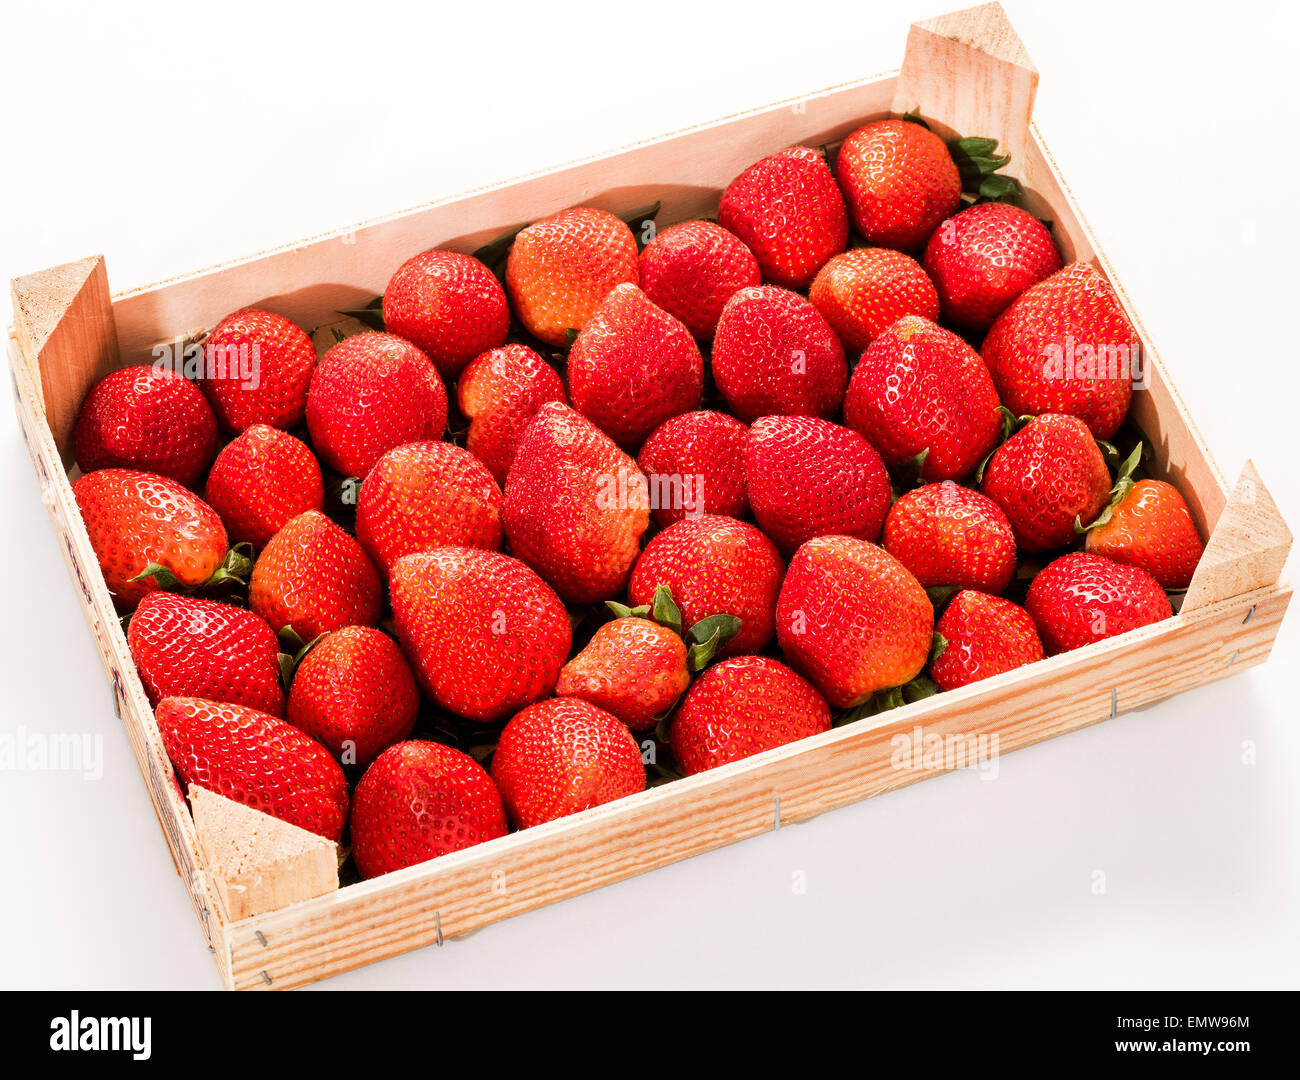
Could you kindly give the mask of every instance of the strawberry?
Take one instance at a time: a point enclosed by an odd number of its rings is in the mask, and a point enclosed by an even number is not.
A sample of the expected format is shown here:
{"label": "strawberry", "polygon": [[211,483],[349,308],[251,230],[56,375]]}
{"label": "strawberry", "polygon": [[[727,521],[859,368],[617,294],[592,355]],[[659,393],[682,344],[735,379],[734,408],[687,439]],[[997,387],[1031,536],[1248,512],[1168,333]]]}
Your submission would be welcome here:
{"label": "strawberry", "polygon": [[308,389],[317,360],[316,350],[307,334],[288,319],[273,313],[251,308],[238,311],[221,320],[204,341],[205,377],[201,385],[223,426],[238,433],[258,422],[284,430],[301,424],[307,405]]}
{"label": "strawberry", "polygon": [[1062,269],[1062,260],[1049,230],[1031,213],[1004,202],[977,203],[942,222],[931,236],[924,252],[924,267],[935,283],[944,319],[980,332],[987,330],[999,314],[1026,289]]}
{"label": "strawberry", "polygon": [[864,704],[875,691],[907,684],[922,671],[932,645],[933,609],[923,588],[906,567],[880,547],[863,540],[842,536],[827,536],[807,541],[791,559],[777,604],[777,637],[787,660],[817,687],[834,708],[848,708]]}
{"label": "strawberry", "polygon": [[624,448],[637,448],[658,425],[679,414],[699,407],[703,380],[703,363],[698,346],[686,326],[650,301],[635,284],[625,283],[612,289],[575,339],[568,358],[568,381],[574,407]]}
{"label": "strawberry", "polygon": [[744,517],[749,505],[744,482],[744,451],[748,434],[747,427],[733,417],[713,411],[696,411],[674,417],[655,430],[643,445],[636,460],[648,479],[653,517],[658,524],[666,527],[686,517],[707,514],[735,517]]}
{"label": "strawberry", "polygon": [[1141,377],[1140,342],[1115,293],[1098,270],[1077,261],[1021,293],[997,318],[984,340],[982,354],[1004,403],[1017,414],[1064,413],[1082,418],[1097,439],[1108,440],[1115,434],[1128,412],[1133,382]]}
{"label": "strawberry", "polygon": [[891,507],[884,523],[883,546],[926,587],[948,586],[997,594],[1006,589],[1014,575],[1017,558],[1014,532],[998,504],[978,492],[949,481],[924,486],[905,493]]}
{"label": "strawberry", "polygon": [[321,510],[325,502],[321,470],[315,457],[305,444],[286,432],[263,424],[254,424],[225,446],[218,455],[208,476],[205,494],[208,503],[219,513],[231,539],[261,548],[292,518],[309,510]]}
{"label": "strawberry", "polygon": [[889,465],[901,465],[925,453],[920,472],[927,482],[961,478],[971,472],[996,444],[1002,425],[996,391],[980,356],[960,337],[924,318],[910,315],[896,322],[872,342],[855,368],[844,402],[845,423],[866,437]]}
{"label": "strawberry", "polygon": [[175,481],[152,474],[126,469],[106,468],[82,476],[73,484],[73,493],[109,591],[120,608],[130,611],[145,595],[162,587],[156,576],[136,580],[149,567],[160,567],[182,587],[196,587],[208,581],[221,567],[227,555],[228,537],[218,514],[199,497]]}
{"label": "strawberry", "polygon": [[379,568],[386,572],[403,555],[454,545],[499,550],[502,542],[501,515],[502,493],[487,468],[468,451],[444,442],[411,442],[388,451],[376,463],[363,482],[357,499],[356,536]]}
{"label": "strawberry", "polygon": [[551,401],[567,403],[564,385],[555,370],[533,350],[521,344],[508,344],[476,357],[463,371],[457,383],[458,404],[461,412],[471,420],[466,439],[466,448],[486,465],[499,485],[503,485],[523,435],[541,405]]}
{"label": "strawberry", "polygon": [[1076,520],[1083,526],[1091,524],[1108,504],[1111,485],[1110,473],[1088,427],[1077,417],[1046,413],[1032,419],[997,450],[986,465],[980,490],[1001,507],[1013,530],[1018,548],[1032,553],[1068,544],[1076,538]]}
{"label": "strawberry", "polygon": [[83,473],[105,468],[128,468],[160,475],[192,488],[212,461],[217,439],[217,421],[201,390],[181,375],[167,369],[138,365],[110,373],[94,385],[82,403],[73,434],[74,456]]}
{"label": "strawberry", "polygon": [[405,741],[388,748],[372,763],[356,787],[350,825],[352,855],[363,878],[372,878],[503,836],[509,831],[500,795],[485,770],[471,757],[446,745],[425,741]]}
{"label": "strawberry", "polygon": [[1108,514],[1104,513],[1086,534],[1085,551],[1145,570],[1165,589],[1185,589],[1189,584],[1205,547],[1185,501],[1176,488],[1161,480],[1140,480],[1123,493]]}
{"label": "strawberry", "polygon": [[1011,601],[964,588],[952,597],[937,624],[936,631],[943,639],[943,647],[931,662],[930,675],[941,690],[950,690],[1044,659],[1043,648],[1033,621],[1025,610]]}
{"label": "strawberry", "polygon": [[725,660],[709,668],[691,688],[671,721],[670,742],[674,757],[686,775],[692,775],[830,730],[831,718],[827,702],[816,689],[786,665],[768,657],[744,656]]}
{"label": "strawberry", "polygon": [[294,673],[287,705],[287,721],[315,739],[346,765],[368,766],[383,750],[411,734],[419,708],[419,696],[413,674],[397,644],[383,632],[369,627],[351,626],[332,632],[307,652]]}
{"label": "strawberry", "polygon": [[678,633],[648,618],[633,616],[618,618],[601,626],[586,647],[561,670],[555,689],[556,696],[579,698],[612,714],[634,731],[653,727],[658,716],[668,710],[689,685],[690,677],[686,644]]}
{"label": "strawberry", "polygon": [[310,510],[292,519],[270,540],[257,559],[249,584],[249,607],[278,633],[289,626],[303,642],[311,642],[322,634],[352,625],[375,626],[381,618],[382,586],[374,567],[356,540],[319,511]]}
{"label": "strawberry", "polygon": [[846,348],[859,353],[888,327],[904,316],[913,315],[936,321],[939,315],[939,298],[929,277],[916,261],[903,253],[886,248],[855,248],[834,257],[822,267],[811,285],[809,299],[839,336]]}
{"label": "strawberry", "polygon": [[760,285],[761,274],[758,262],[743,241],[723,227],[709,221],[685,221],[659,232],[641,253],[639,261],[640,285],[651,301],[681,321],[695,337],[704,340],[713,338],[722,308],[733,293],[742,288]]}
{"label": "strawberry", "polygon": [[718,209],[718,224],[738,236],[754,254],[766,280],[791,289],[805,290],[828,258],[844,250],[848,239],[848,219],[844,199],[822,154],[809,147],[795,146],[764,158],[741,173],[723,192]]}
{"label": "strawberry", "polygon": [[569,652],[571,633],[568,615],[558,597],[533,571],[517,560],[499,553],[461,547],[447,547],[400,558],[391,568],[390,587],[398,637],[427,693],[444,709],[483,723],[500,719],[550,693]]}
{"label": "strawberry", "polygon": [[746,486],[756,521],[788,558],[802,543],[818,535],[839,534],[877,541],[891,501],[890,477],[877,451],[859,433],[824,420],[807,417],[771,416],[758,419],[750,428],[745,457]]}
{"label": "strawberry", "polygon": [[381,301],[385,330],[411,342],[430,358],[443,378],[454,379],[473,358],[505,343],[511,319],[504,289],[485,264],[470,255],[430,249],[407,260],[390,279]]}
{"label": "strawberry", "polygon": [[1098,555],[1075,551],[1050,563],[1032,579],[1026,597],[1026,608],[1036,625],[1047,653],[1053,656],[1172,617],[1172,608],[1164,590],[1150,574],[1137,567],[1122,564]]}
{"label": "strawberry", "polygon": [[528,828],[641,792],[647,786],[640,748],[620,719],[580,698],[557,698],[534,704],[515,715],[504,728],[493,757],[491,775],[499,790],[509,819],[518,828]]}
{"label": "strawberry", "polygon": [[639,551],[639,540],[649,523],[647,481],[634,462],[588,420],[559,402],[542,404],[520,445],[505,486],[502,524],[514,554],[538,572],[568,604],[582,605],[612,598],[621,591]]}
{"label": "strawberry", "polygon": [[873,245],[913,252],[921,248],[941,221],[959,209],[962,186],[960,175],[943,140],[922,126],[905,120],[888,119],[869,123],[850,134],[842,143],[834,168],[856,230]]}
{"label": "strawberry", "polygon": [[733,413],[748,424],[763,415],[809,415],[828,418],[839,411],[849,377],[842,343],[814,305],[799,294],[771,286],[740,289],[727,303],[719,320],[712,355],[712,370],[719,391]]}
{"label": "strawberry", "polygon": [[348,793],[346,779],[340,766],[320,744],[295,727],[275,717],[241,705],[214,702],[192,697],[167,697],[155,708],[155,718],[167,753],[184,789],[196,785],[337,842],[348,816]]}
{"label": "strawberry", "polygon": [[327,465],[346,476],[365,476],[380,456],[388,450],[411,441],[442,438],[449,412],[446,391],[434,365],[417,347],[399,337],[385,333],[362,333],[340,341],[323,357],[311,381],[306,414],[307,425],[317,453]]}
{"label": "strawberry", "polygon": [[563,346],[569,331],[580,331],[607,295],[619,283],[639,283],[637,242],[628,226],[611,213],[588,207],[579,207],[558,212],[522,229],[515,238],[507,260],[506,285],[519,320],[531,334],[550,345]]}

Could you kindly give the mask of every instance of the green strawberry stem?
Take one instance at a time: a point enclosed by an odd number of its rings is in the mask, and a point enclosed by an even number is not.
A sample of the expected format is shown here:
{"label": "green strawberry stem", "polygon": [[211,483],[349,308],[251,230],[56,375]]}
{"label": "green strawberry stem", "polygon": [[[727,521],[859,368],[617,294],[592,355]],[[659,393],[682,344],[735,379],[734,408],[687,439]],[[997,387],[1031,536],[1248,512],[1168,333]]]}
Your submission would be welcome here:
{"label": "green strawberry stem", "polygon": [[1082,534],[1104,526],[1112,519],[1115,509],[1121,504],[1131,491],[1135,484],[1134,473],[1140,465],[1145,444],[1139,441],[1132,452],[1121,464],[1117,472],[1115,483],[1112,488],[1110,501],[1099,516],[1087,526],[1083,525],[1080,518],[1076,515],[1075,526],[1076,533]]}
{"label": "green strawberry stem", "polygon": [[386,330],[382,311],[383,296],[380,295],[369,302],[365,307],[359,308],[338,310],[337,314],[355,319],[371,330],[382,332]]}

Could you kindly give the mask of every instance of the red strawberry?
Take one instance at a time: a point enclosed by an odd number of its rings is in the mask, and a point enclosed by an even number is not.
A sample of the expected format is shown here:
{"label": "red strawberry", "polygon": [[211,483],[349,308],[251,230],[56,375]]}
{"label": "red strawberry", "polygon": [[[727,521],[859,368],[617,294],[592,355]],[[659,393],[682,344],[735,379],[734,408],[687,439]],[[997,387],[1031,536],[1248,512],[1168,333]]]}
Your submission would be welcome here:
{"label": "red strawberry", "polygon": [[84,474],[102,468],[130,468],[163,476],[192,487],[209,465],[216,448],[217,422],[201,391],[184,377],[169,370],[141,365],[117,370],[97,382],[83,401],[73,434],[74,455]]}
{"label": "red strawberry", "polygon": [[608,293],[618,284],[639,282],[637,242],[629,227],[611,213],[586,206],[560,211],[521,230],[515,238],[507,260],[506,285],[518,317],[528,331],[547,344],[565,346],[568,330],[580,331]]}
{"label": "red strawberry", "polygon": [[459,715],[486,723],[499,719],[551,692],[571,646],[570,622],[561,601],[525,564],[499,553],[452,546],[401,558],[391,568],[390,587],[399,640],[427,692],[440,706]]}
{"label": "red strawberry", "polygon": [[1115,434],[1128,412],[1133,382],[1141,377],[1140,342],[1113,289],[1094,267],[1076,262],[1023,292],[998,318],[984,339],[983,356],[1003,402],[1017,414],[1065,413],[1083,418],[1096,438],[1106,440]]}
{"label": "red strawberry", "polygon": [[567,402],[564,386],[557,372],[532,349],[520,344],[508,344],[477,357],[466,367],[457,383],[459,410],[471,420],[466,440],[467,449],[485,463],[499,485],[503,485],[523,435],[541,405],[550,401]]}
{"label": "red strawberry", "polygon": [[986,331],[996,318],[1022,291],[1062,269],[1061,257],[1048,229],[1033,214],[1007,203],[991,202],[975,204],[942,222],[931,236],[924,254],[924,267],[935,283],[945,319],[977,331]]}
{"label": "red strawberry", "polygon": [[839,411],[849,377],[843,346],[833,330],[812,304],[799,294],[768,285],[739,290],[726,304],[719,321],[712,354],[712,370],[718,389],[733,413],[747,423],[765,415],[809,415],[828,418]]}
{"label": "red strawberry", "polygon": [[362,877],[372,878],[506,835],[508,827],[499,792],[484,769],[469,756],[450,747],[427,741],[406,741],[390,747],[375,760],[356,787],[350,825],[353,858]]}
{"label": "red strawberry", "polygon": [[267,425],[254,424],[225,446],[218,455],[209,474],[205,494],[207,501],[220,515],[233,541],[251,543],[260,549],[292,518],[309,510],[322,510],[324,502],[322,474],[316,458],[304,443],[285,432]]}
{"label": "red strawberry", "polygon": [[819,272],[811,287],[810,300],[839,336],[847,349],[857,352],[863,350],[888,327],[904,316],[914,315],[935,321],[939,315],[939,298],[930,279],[916,261],[903,253],[886,248],[855,248],[834,257]]}
{"label": "red strawberry", "polygon": [[380,569],[387,571],[400,556],[452,545],[498,550],[502,544],[501,513],[502,494],[487,468],[468,451],[445,442],[416,442],[393,448],[379,459],[364,480],[357,499],[356,536]]}
{"label": "red strawberry", "polygon": [[949,586],[998,594],[1008,586],[1015,572],[1017,553],[1013,531],[999,505],[978,492],[949,481],[924,486],[905,493],[892,505],[884,524],[883,546],[926,587]]}
{"label": "red strawberry", "polygon": [[536,570],[567,603],[578,605],[610,599],[619,594],[638,555],[640,538],[649,524],[647,483],[637,464],[585,418],[558,402],[542,405],[520,445],[506,483],[503,506],[503,528],[515,555]]}
{"label": "red strawberry", "polygon": [[639,263],[640,284],[651,301],[681,321],[695,337],[706,340],[713,337],[722,308],[733,293],[742,288],[761,284],[761,275],[758,262],[743,241],[723,227],[709,221],[685,221],[661,231],[641,253]]}
{"label": "red strawberry", "polygon": [[725,660],[709,668],[693,685],[673,718],[670,739],[673,756],[686,775],[692,775],[830,730],[831,716],[826,701],[810,684],[785,665],[773,659],[754,655]]}
{"label": "red strawberry", "polygon": [[903,120],[888,119],[869,123],[850,134],[842,144],[836,162],[836,177],[844,193],[855,228],[872,244],[907,251],[919,250],[942,220],[959,209],[962,185],[960,175],[943,141],[921,125]]}
{"label": "red strawberry", "polygon": [[1108,503],[1112,477],[1087,425],[1073,416],[1046,414],[1033,418],[997,450],[987,464],[980,490],[1000,506],[1012,527],[1018,548],[1032,553],[1068,544],[1076,538],[1076,520],[1085,526],[1093,522]]}
{"label": "red strawberry", "polygon": [[659,425],[674,416],[699,407],[703,378],[703,361],[693,336],[681,322],[653,304],[635,284],[616,285],[592,315],[570,349],[568,361],[569,387],[574,407],[623,447],[636,448]]}
{"label": "red strawberry", "polygon": [[648,481],[653,516],[658,524],[665,527],[688,516],[698,516],[703,513],[741,518],[749,509],[744,479],[744,451],[749,431],[744,424],[729,415],[710,411],[697,411],[674,417],[655,430],[643,445],[637,460]]}
{"label": "red strawberry", "polygon": [[381,301],[386,330],[413,343],[431,359],[443,378],[454,379],[475,356],[505,343],[511,318],[504,290],[487,266],[472,256],[448,251],[429,250],[408,259],[391,278]]}
{"label": "red strawberry", "polygon": [[843,198],[823,156],[815,149],[797,145],[758,161],[730,183],[723,193],[718,210],[718,224],[738,236],[752,251],[767,281],[792,289],[806,289],[827,259],[844,250],[848,237],[848,219]]}
{"label": "red strawberry", "polygon": [[1024,609],[1010,601],[965,588],[955,594],[935,627],[946,643],[930,666],[930,674],[941,690],[950,690],[1044,659],[1043,648],[1033,621]]}
{"label": "red strawberry", "polygon": [[429,358],[412,344],[391,334],[363,333],[341,340],[323,357],[311,382],[306,413],[307,424],[317,453],[326,464],[345,475],[364,477],[384,452],[405,443],[425,439],[440,439],[447,424],[448,404],[445,388]]}
{"label": "red strawberry", "polygon": [[625,616],[600,626],[586,647],[562,669],[555,687],[556,696],[580,698],[612,714],[634,731],[653,727],[657,717],[667,711],[690,683],[685,641],[671,629],[646,618]]}
{"label": "red strawberry", "polygon": [[417,717],[420,699],[413,674],[396,643],[380,630],[352,625],[331,633],[307,653],[294,672],[287,708],[287,721],[314,738],[346,765],[368,766],[385,748],[410,735]]}
{"label": "red strawberry", "polygon": [[345,774],[325,748],[292,725],[267,714],[243,706],[188,697],[167,697],[157,707],[154,714],[167,753],[185,788],[193,784],[337,842],[348,815],[348,794]]}
{"label": "red strawberry", "polygon": [[923,318],[911,316],[899,320],[874,340],[855,368],[845,399],[845,423],[866,437],[889,465],[901,465],[925,452],[921,472],[927,482],[959,478],[971,473],[995,445],[1002,429],[998,398],[988,372],[978,354],[958,336]]}
{"label": "red strawberry", "polygon": [[319,511],[309,511],[292,519],[270,540],[256,561],[249,585],[249,608],[266,620],[277,633],[286,626],[291,627],[303,642],[310,642],[322,634],[353,625],[375,626],[381,618],[382,586],[374,567],[356,540]]}
{"label": "red strawberry", "polygon": [[613,715],[576,697],[546,700],[523,710],[511,719],[502,732],[492,760],[492,778],[499,789],[510,821],[518,828],[531,827],[641,792],[647,784],[640,749],[624,724]]}
{"label": "red strawberry", "polygon": [[1026,597],[1026,607],[1038,629],[1047,652],[1052,655],[1078,648],[1171,617],[1172,609],[1164,590],[1152,576],[1140,568],[1121,564],[1097,555],[1077,552],[1059,557],[1037,574],[1031,582]]}
{"label": "red strawberry", "polygon": [[922,586],[906,568],[883,549],[868,542],[844,536],[828,536],[811,540],[798,550],[789,565],[777,606],[777,636],[787,660],[819,689],[834,708],[849,708],[865,703],[875,691],[907,684],[922,671],[932,645],[933,609]]}
{"label": "red strawberry", "polygon": [[250,308],[235,312],[219,322],[204,341],[205,377],[202,386],[223,425],[237,433],[258,422],[286,430],[302,422],[307,404],[308,389],[317,360],[316,350],[307,334],[288,319],[274,313]]}
{"label": "red strawberry", "polygon": [[757,420],[750,428],[745,460],[746,485],[755,519],[787,557],[808,539],[832,533],[877,541],[891,500],[890,478],[878,452],[860,434],[827,421],[808,417],[769,416]]}
{"label": "red strawberry", "polygon": [[1185,501],[1176,488],[1163,481],[1143,480],[1136,483],[1122,498],[1086,535],[1086,551],[1124,564],[1138,567],[1149,573],[1166,589],[1183,589],[1189,585],[1204,549],[1204,545]]}

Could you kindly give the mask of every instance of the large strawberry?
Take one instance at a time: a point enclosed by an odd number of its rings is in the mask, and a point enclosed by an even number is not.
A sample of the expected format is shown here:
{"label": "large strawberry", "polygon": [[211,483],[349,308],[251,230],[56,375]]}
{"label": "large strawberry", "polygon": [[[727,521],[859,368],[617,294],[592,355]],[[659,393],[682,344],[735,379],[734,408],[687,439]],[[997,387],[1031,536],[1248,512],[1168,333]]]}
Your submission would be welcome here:
{"label": "large strawberry", "polygon": [[653,516],[658,524],[666,527],[686,517],[709,514],[741,518],[749,510],[744,475],[744,452],[749,430],[744,424],[729,415],[712,411],[697,411],[674,417],[655,430],[642,446],[637,462],[647,477]]}
{"label": "large strawberry", "polygon": [[887,328],[905,315],[916,315],[935,321],[939,315],[939,298],[931,281],[919,264],[908,255],[888,248],[855,248],[834,257],[822,267],[811,286],[809,298],[839,336],[847,349],[860,352]]}
{"label": "large strawberry", "polygon": [[286,317],[250,307],[236,312],[219,321],[202,345],[205,364],[201,385],[223,425],[237,433],[258,422],[282,429],[292,428],[303,421],[310,381],[317,361],[316,351],[308,335]]}
{"label": "large strawberry", "polygon": [[205,491],[206,500],[220,515],[233,542],[250,542],[259,549],[292,518],[309,510],[321,510],[325,501],[321,470],[315,457],[305,444],[286,432],[263,424],[254,424],[225,446],[218,455],[209,473]]}
{"label": "large strawberry", "polygon": [[617,618],[601,626],[584,649],[563,667],[555,687],[556,696],[580,698],[614,715],[634,731],[653,727],[658,716],[666,712],[689,685],[688,650],[682,637],[671,628],[646,617],[630,616]]}
{"label": "large strawberry", "polygon": [[948,481],[923,486],[903,494],[891,507],[884,523],[883,547],[911,571],[923,587],[945,586],[1001,593],[1009,584],[1015,572],[1017,554],[1014,533],[1000,506],[975,490]]}
{"label": "large strawberry", "polygon": [[1141,480],[1119,495],[1119,501],[1086,534],[1086,551],[1146,570],[1166,589],[1183,589],[1189,585],[1205,547],[1185,501],[1176,488],[1163,481]]}
{"label": "large strawberry", "polygon": [[930,675],[941,690],[951,690],[1043,659],[1044,651],[1032,618],[1024,609],[1008,600],[967,589],[955,593],[935,627],[944,642],[930,665]]}
{"label": "large strawberry", "polygon": [[567,403],[564,385],[554,368],[533,350],[521,344],[508,344],[476,357],[463,371],[457,383],[458,404],[461,412],[471,420],[466,439],[466,448],[486,465],[499,485],[504,485],[520,441],[540,406],[551,401]]}
{"label": "large strawberry", "polygon": [[1047,652],[1053,655],[1087,645],[1171,617],[1172,611],[1168,598],[1158,582],[1144,570],[1097,555],[1075,552],[1056,559],[1037,574],[1031,582],[1026,597],[1026,607],[1038,629]]}
{"label": "large strawberry", "polygon": [[758,262],[743,241],[723,227],[708,221],[685,221],[659,232],[641,253],[639,264],[640,286],[653,302],[678,319],[699,339],[713,338],[722,308],[733,293],[742,288],[761,284],[761,274]]}

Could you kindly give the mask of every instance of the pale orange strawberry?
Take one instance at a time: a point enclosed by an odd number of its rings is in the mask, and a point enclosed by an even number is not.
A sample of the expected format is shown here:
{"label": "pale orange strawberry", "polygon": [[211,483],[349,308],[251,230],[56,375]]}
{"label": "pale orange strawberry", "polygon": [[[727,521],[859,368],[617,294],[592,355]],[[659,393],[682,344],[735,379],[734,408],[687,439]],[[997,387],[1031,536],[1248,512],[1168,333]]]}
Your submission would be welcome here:
{"label": "pale orange strawberry", "polygon": [[894,322],[907,315],[921,316],[932,321],[939,318],[939,297],[931,280],[916,261],[903,253],[886,248],[855,248],[834,257],[821,268],[810,289],[810,300],[837,333],[848,350],[861,351]]}
{"label": "pale orange strawberry", "polygon": [[458,404],[461,412],[471,420],[466,439],[466,448],[486,465],[499,485],[503,485],[523,434],[541,405],[550,401],[567,402],[564,385],[554,368],[533,350],[521,344],[508,344],[476,357],[463,371],[457,383]]}
{"label": "pale orange strawberry", "polygon": [[653,727],[657,717],[666,712],[690,684],[686,643],[679,634],[649,618],[632,616],[615,619],[601,626],[586,647],[563,668],[555,687],[556,696],[580,698],[616,716],[634,731]]}
{"label": "pale orange strawberry", "polygon": [[1148,572],[1166,589],[1183,589],[1189,585],[1204,549],[1204,544],[1185,501],[1176,488],[1166,482],[1148,479],[1138,481],[1098,523],[1086,533],[1086,550],[1124,564],[1138,567]]}

